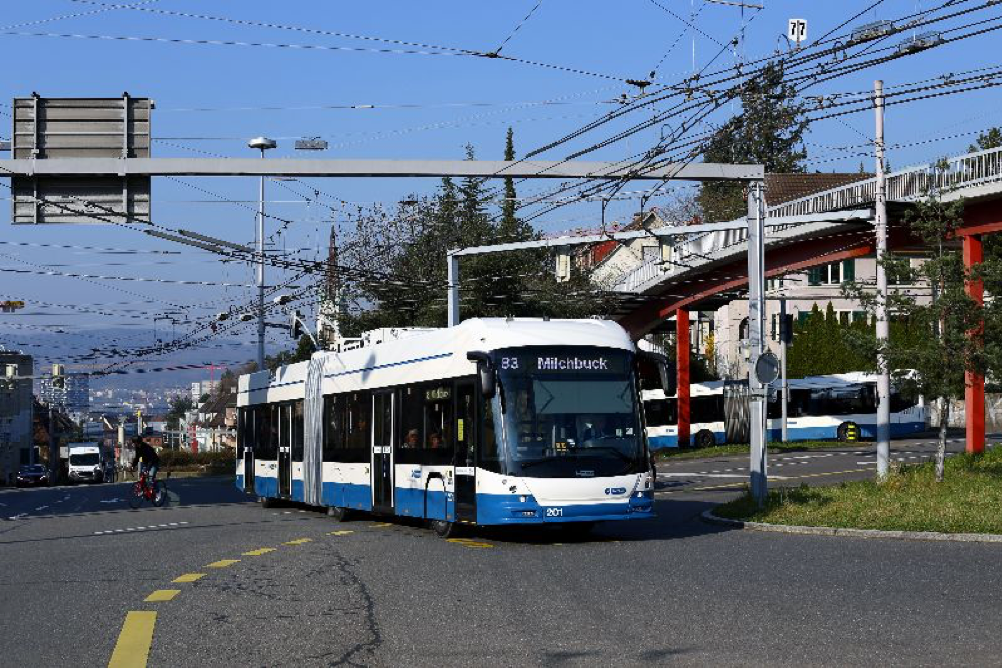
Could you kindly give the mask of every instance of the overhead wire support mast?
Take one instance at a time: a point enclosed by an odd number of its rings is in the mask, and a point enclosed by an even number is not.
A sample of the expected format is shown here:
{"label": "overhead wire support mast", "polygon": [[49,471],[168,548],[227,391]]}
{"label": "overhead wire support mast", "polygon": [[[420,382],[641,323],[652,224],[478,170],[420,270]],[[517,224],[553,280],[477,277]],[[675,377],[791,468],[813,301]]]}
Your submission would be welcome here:
{"label": "overhead wire support mast", "polygon": [[883,80],[875,80],[874,87],[876,175],[875,222],[876,248],[876,280],[875,329],[878,356],[876,450],[878,480],[886,479],[889,468],[890,402],[890,379],[886,349],[889,338],[889,327],[887,309],[888,288],[886,271],[887,237],[886,187],[885,166]]}

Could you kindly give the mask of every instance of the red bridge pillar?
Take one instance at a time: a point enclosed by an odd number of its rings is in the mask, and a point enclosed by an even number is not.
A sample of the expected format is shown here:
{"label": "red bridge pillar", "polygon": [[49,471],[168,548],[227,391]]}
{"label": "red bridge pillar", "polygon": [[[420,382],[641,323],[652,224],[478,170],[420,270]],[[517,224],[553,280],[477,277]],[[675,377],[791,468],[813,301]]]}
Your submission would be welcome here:
{"label": "red bridge pillar", "polygon": [[676,346],[677,368],[677,410],[678,414],[677,431],[679,448],[691,445],[690,434],[690,343],[689,312],[683,308],[676,311]]}
{"label": "red bridge pillar", "polygon": [[[985,376],[966,371],[965,383],[966,449],[967,453],[983,453],[985,448]],[[983,261],[983,251],[981,235],[977,234],[963,235],[963,258],[965,269],[969,269],[975,264]],[[983,280],[967,281],[966,293],[979,304],[983,306],[984,292]],[[982,330],[970,333],[974,336],[982,335]]]}

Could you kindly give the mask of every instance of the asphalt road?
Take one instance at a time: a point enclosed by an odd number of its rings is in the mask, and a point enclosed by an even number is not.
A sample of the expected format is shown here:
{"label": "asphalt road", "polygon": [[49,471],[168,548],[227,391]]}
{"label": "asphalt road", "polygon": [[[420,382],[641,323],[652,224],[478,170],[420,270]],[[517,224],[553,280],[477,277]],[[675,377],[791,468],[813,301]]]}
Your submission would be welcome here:
{"label": "asphalt road", "polygon": [[[742,458],[674,461],[662,466],[656,520],[600,526],[586,539],[549,531],[518,533],[487,531],[449,542],[416,525],[364,517],[339,525],[317,511],[291,506],[266,509],[234,490],[227,479],[172,480],[170,508],[128,510],[122,485],[0,491],[0,564],[0,655],[5,666],[107,665],[118,641],[142,640],[143,623],[153,624],[150,666],[493,665],[989,665],[1002,664],[1002,639],[990,622],[1002,613],[996,586],[1002,575],[999,547],[988,544],[935,543],[782,535],[735,531],[700,523],[698,513],[735,494],[726,470],[748,465]],[[773,457],[771,471],[786,478],[781,484],[828,482],[862,474],[860,462],[873,462],[869,449],[837,448]],[[931,447],[915,442],[894,442],[898,457],[927,456]]]}

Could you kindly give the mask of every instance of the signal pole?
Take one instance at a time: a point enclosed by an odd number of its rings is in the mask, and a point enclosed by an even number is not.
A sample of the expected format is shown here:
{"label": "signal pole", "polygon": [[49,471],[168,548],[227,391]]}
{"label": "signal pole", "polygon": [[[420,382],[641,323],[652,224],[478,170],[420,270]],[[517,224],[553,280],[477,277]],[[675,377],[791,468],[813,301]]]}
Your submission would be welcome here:
{"label": "signal pole", "polygon": [[883,83],[881,79],[874,82],[874,101],[876,129],[875,145],[876,151],[876,193],[875,216],[876,256],[876,321],[875,326],[878,349],[877,407],[876,452],[878,481],[886,478],[889,466],[889,434],[890,412],[889,408],[890,376],[886,357],[883,352],[889,338],[889,328],[887,310],[887,278],[884,264],[887,248],[886,180],[885,175],[884,110]]}
{"label": "signal pole", "polygon": [[787,370],[787,357],[788,343],[791,333],[787,319],[786,300],[784,296],[780,300],[779,333],[780,337],[781,371],[781,442],[789,442],[788,433],[788,412],[789,390]]}
{"label": "signal pole", "polygon": [[757,364],[765,349],[764,334],[765,307],[764,290],[764,223],[763,182],[749,182],[747,227],[748,231],[748,314],[750,351],[749,376],[750,470],[751,494],[759,506],[764,504],[768,492],[767,473],[766,385],[759,381],[756,371]]}

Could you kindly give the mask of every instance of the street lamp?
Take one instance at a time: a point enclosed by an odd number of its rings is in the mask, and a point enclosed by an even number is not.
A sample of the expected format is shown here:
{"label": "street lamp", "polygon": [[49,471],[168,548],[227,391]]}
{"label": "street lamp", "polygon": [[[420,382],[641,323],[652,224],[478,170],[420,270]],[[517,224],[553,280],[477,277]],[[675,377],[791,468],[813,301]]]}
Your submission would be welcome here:
{"label": "street lamp", "polygon": [[[265,178],[263,174],[260,178],[258,219],[257,224],[257,244],[256,249],[257,261],[258,309],[258,345],[257,358],[258,370],[264,369],[265,348],[264,301],[264,214]],[[261,154],[261,158],[264,159],[266,150],[277,148],[276,140],[261,136],[248,141],[248,147],[259,149]]]}

